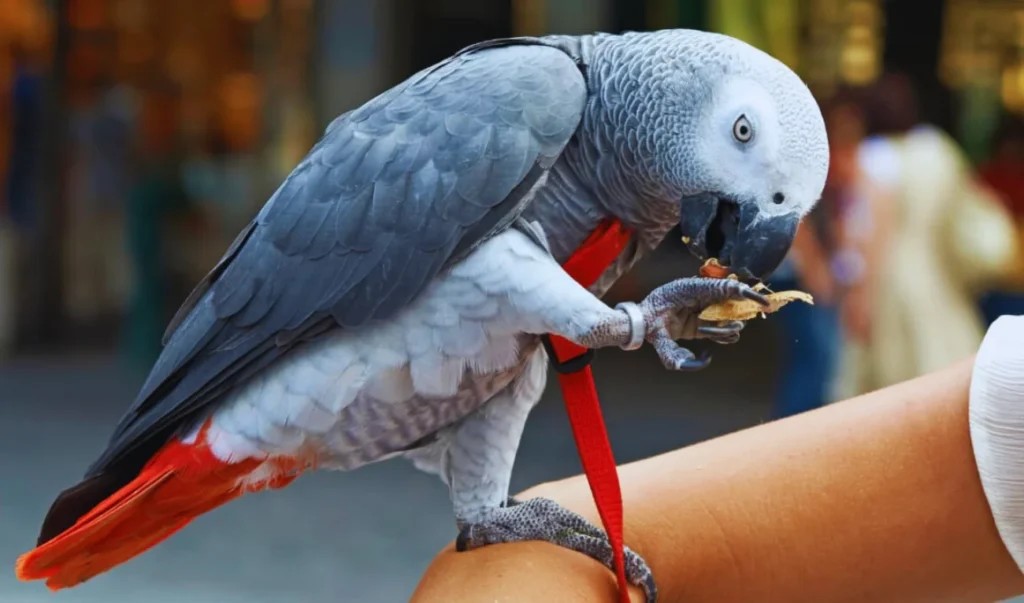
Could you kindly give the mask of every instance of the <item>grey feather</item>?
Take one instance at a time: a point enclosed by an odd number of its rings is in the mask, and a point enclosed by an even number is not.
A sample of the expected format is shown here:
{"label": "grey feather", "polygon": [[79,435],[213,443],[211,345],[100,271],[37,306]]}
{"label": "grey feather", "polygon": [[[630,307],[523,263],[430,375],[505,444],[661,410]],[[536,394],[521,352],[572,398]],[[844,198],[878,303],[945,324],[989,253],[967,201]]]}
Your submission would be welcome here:
{"label": "grey feather", "polygon": [[336,327],[355,328],[374,320],[386,320],[410,302],[437,273],[493,234],[509,226],[529,201],[529,194],[554,163],[577,129],[587,96],[585,80],[572,56],[533,39],[515,39],[477,44],[336,119],[216,267],[197,288],[169,327],[167,345],[132,407],[120,422],[104,454],[88,469],[91,476],[117,465],[134,471],[170,436],[209,415],[226,390],[273,362],[296,343]]}

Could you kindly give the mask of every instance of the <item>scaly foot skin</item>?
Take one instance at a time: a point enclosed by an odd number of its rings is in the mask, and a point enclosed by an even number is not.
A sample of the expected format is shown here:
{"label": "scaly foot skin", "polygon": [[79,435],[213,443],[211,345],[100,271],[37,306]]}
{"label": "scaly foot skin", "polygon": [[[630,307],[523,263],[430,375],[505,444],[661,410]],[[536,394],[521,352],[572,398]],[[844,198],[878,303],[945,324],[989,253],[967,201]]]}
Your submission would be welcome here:
{"label": "scaly foot skin", "polygon": [[[613,570],[613,553],[607,534],[601,529],[575,513],[548,499],[536,498],[521,502],[510,497],[503,507],[481,510],[472,522],[460,522],[460,529],[455,548],[460,552],[492,544],[536,540],[546,541],[589,556]],[[630,583],[643,589],[647,603],[655,603],[657,599],[657,590],[651,571],[643,559],[627,547],[625,551],[625,566],[627,579]]]}
{"label": "scaly foot skin", "polygon": [[740,321],[712,323],[698,319],[699,313],[708,306],[730,300],[751,299],[765,306],[769,305],[768,300],[750,286],[735,280],[696,277],[675,280],[655,289],[639,306],[644,318],[646,332],[645,339],[653,345],[664,365],[671,370],[688,371],[702,370],[710,363],[710,355],[706,353],[698,356],[688,349],[677,344],[675,340],[684,339],[707,338],[717,343],[728,344],[737,342],[744,324]]}

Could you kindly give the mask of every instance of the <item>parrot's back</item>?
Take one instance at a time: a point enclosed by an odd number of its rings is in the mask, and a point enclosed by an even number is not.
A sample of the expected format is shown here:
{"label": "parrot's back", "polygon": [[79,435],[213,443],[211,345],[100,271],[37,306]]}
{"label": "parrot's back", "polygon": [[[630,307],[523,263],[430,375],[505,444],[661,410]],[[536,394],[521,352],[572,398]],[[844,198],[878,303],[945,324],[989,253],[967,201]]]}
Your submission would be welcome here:
{"label": "parrot's back", "polygon": [[144,552],[207,511],[249,491],[286,486],[302,471],[321,466],[349,469],[428,444],[432,434],[472,412],[523,371],[538,344],[535,336],[523,336],[523,324],[529,324],[529,292],[552,277],[550,257],[532,238],[511,226],[540,188],[579,124],[588,92],[579,66],[565,51],[526,39],[481,43],[418,75],[336,120],[193,294],[173,322],[167,344],[137,399],[82,482],[62,492],[46,515],[37,548],[19,558],[16,574],[23,580],[46,579],[51,589],[69,588]]}

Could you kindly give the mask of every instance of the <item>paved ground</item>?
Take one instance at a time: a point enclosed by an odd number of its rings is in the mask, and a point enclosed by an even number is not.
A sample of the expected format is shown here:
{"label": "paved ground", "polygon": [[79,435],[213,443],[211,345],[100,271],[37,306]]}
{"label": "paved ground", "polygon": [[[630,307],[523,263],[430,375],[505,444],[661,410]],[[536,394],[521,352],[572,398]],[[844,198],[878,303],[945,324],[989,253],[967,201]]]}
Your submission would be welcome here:
{"label": "paved ground", "polygon": [[[389,462],[349,474],[308,475],[284,491],[250,496],[203,517],[166,543],[125,566],[73,590],[51,595],[39,584],[17,584],[10,570],[0,570],[0,602],[122,603],[187,601],[230,603],[362,601],[368,603],[405,601],[432,555],[454,536],[446,490],[432,478],[418,473],[402,462]],[[57,491],[72,482],[101,448],[111,426],[139,385],[139,376],[128,375],[108,358],[23,359],[0,368],[0,484],[0,566],[12,567],[15,557],[33,542],[40,519]],[[667,374],[651,352],[601,354],[595,367],[618,458],[628,461],[756,423],[767,413],[771,363],[758,365],[756,358],[771,342],[767,326],[749,331],[747,345],[720,350],[712,369],[697,375]],[[514,488],[579,472],[578,460],[557,392],[550,390],[529,425],[517,467]],[[745,365],[746,382],[722,378],[725,370]]]}

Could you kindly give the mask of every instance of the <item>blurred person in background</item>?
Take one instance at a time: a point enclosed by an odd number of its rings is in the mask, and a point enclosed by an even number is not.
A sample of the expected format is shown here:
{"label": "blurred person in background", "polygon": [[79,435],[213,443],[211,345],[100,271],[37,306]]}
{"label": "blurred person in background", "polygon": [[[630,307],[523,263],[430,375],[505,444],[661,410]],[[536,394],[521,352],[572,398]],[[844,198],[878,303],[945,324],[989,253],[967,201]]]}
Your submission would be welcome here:
{"label": "blurred person in background", "polygon": [[867,92],[864,104],[869,136],[859,149],[859,164],[870,189],[863,232],[856,239],[863,258],[863,272],[842,300],[842,321],[846,336],[835,397],[846,398],[903,381],[946,366],[972,353],[980,344],[985,325],[976,302],[981,289],[1002,278],[1016,253],[1016,233],[1007,211],[977,178],[959,146],[944,131],[921,121],[913,84],[903,75],[890,73],[882,76]]}
{"label": "blurred person in background", "polygon": [[864,134],[863,118],[855,97],[850,91],[842,90],[823,103],[822,111],[826,122],[831,148],[830,169],[822,199],[800,227],[789,256],[770,281],[774,290],[801,289],[813,295],[815,304],[788,304],[777,314],[782,328],[783,366],[773,414],[777,419],[820,407],[828,401],[841,347],[841,334],[838,303],[849,272],[845,265],[849,260],[845,221],[858,201],[860,179],[856,159],[858,146]]}
{"label": "blurred person in background", "polygon": [[[1024,211],[1024,119],[1015,115],[1007,115],[995,135],[992,157],[979,168],[979,174],[983,181],[996,192],[1014,219],[1020,241],[1024,242]],[[1001,315],[1024,315],[1024,246],[1018,254],[1017,268],[1011,281],[987,293],[980,304],[988,325]]]}
{"label": "blurred person in background", "polygon": [[38,200],[39,153],[38,146],[42,139],[42,69],[22,53],[14,51],[11,75],[2,111],[6,111],[6,155],[5,174],[0,216],[0,357],[9,355],[13,350],[17,336],[16,323],[19,299],[17,286],[20,264],[25,255],[22,251],[32,227],[33,209]]}
{"label": "blurred person in background", "polygon": [[34,269],[30,255],[24,251],[35,220],[34,209],[38,202],[41,162],[40,146],[44,138],[44,79],[50,60],[53,26],[47,6],[35,0],[8,0],[0,4],[0,87],[0,358],[13,352],[17,333],[17,316],[22,288],[16,286],[23,271]]}
{"label": "blurred person in background", "polygon": [[67,259],[67,309],[75,320],[88,322],[121,310],[128,304],[130,270],[125,250],[124,209],[131,182],[132,151],[134,147],[135,114],[134,95],[125,85],[108,83],[98,83],[94,98],[74,115],[70,124],[74,145],[69,203]]}
{"label": "blurred person in background", "polygon": [[161,338],[175,306],[185,298],[170,287],[172,269],[168,244],[174,237],[168,236],[187,201],[182,182],[175,96],[165,91],[149,91],[141,95],[137,137],[134,143],[133,179],[127,195],[126,214],[127,247],[131,268],[131,289],[123,351],[126,362],[145,375],[161,352]]}

